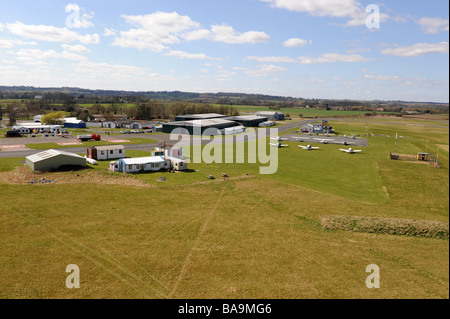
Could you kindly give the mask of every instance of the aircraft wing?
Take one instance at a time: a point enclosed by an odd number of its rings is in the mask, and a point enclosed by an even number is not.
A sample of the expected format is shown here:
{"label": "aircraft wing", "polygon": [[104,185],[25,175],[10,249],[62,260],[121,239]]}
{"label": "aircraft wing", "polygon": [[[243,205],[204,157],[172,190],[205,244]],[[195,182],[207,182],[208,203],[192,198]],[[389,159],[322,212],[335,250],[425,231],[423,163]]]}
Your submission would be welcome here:
{"label": "aircraft wing", "polygon": [[350,151],[349,150],[341,149],[339,150],[341,151],[349,153]]}

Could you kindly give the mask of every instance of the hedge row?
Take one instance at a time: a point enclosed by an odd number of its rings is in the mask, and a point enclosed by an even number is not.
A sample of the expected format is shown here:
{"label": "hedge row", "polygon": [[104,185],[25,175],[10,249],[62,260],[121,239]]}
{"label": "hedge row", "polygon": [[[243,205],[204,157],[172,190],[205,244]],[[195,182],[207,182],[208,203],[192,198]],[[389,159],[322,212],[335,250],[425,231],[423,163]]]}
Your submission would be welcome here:
{"label": "hedge row", "polygon": [[321,218],[322,227],[326,229],[336,229],[348,231],[380,234],[399,235],[431,238],[444,239],[449,240],[449,223],[433,221],[386,218],[376,218],[353,216],[327,216]]}

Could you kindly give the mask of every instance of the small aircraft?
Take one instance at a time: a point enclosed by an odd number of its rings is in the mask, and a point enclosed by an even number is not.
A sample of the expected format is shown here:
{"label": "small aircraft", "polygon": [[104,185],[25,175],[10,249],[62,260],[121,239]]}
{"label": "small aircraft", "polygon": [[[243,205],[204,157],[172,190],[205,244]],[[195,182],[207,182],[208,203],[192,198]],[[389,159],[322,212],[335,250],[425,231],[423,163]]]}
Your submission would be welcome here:
{"label": "small aircraft", "polygon": [[297,146],[301,148],[304,150],[309,150],[307,151],[313,150],[317,150],[321,148],[317,147],[313,147],[310,145],[305,146],[299,145]]}
{"label": "small aircraft", "polygon": [[342,137],[347,138],[356,139],[355,135],[354,134],[350,136],[349,136],[346,134]]}
{"label": "small aircraft", "polygon": [[302,142],[306,139],[311,139],[308,137],[294,137],[294,141],[295,140],[299,142]]}
{"label": "small aircraft", "polygon": [[271,140],[283,141],[287,141],[289,139],[285,138],[277,137],[275,138],[271,138]]}
{"label": "small aircraft", "polygon": [[280,148],[284,147],[288,147],[288,145],[283,145],[280,143],[269,143],[270,145],[276,147]]}
{"label": "small aircraft", "polygon": [[346,152],[350,154],[354,154],[360,152],[362,152],[362,150],[354,150],[351,148],[347,149],[349,150],[341,149],[339,150],[345,152]]}
{"label": "small aircraft", "polygon": [[319,141],[317,142],[324,144],[328,144],[330,142],[334,141],[334,139],[316,139],[318,138],[314,139]]}
{"label": "small aircraft", "polygon": [[350,143],[345,140],[341,143],[344,145],[352,145],[352,143]]}

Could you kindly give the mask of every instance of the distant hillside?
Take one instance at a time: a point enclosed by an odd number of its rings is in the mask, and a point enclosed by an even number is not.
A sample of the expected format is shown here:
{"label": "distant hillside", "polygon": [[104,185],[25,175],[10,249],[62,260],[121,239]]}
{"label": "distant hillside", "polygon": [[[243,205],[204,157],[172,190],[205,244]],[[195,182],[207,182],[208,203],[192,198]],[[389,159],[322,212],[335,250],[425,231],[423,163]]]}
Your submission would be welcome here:
{"label": "distant hillside", "polygon": [[342,107],[394,107],[425,108],[430,107],[440,109],[448,109],[449,103],[420,102],[408,101],[371,101],[349,100],[311,99],[266,95],[262,94],[230,93],[218,92],[220,93],[200,93],[173,91],[161,91],[157,92],[153,91],[96,90],[85,89],[73,87],[47,88],[28,86],[0,86],[0,99],[14,99],[29,100],[39,96],[54,103],[64,101],[71,97],[77,103],[125,103],[146,102],[150,100],[158,100],[164,102],[171,102],[182,101],[196,103],[204,103],[230,105],[280,106],[285,107],[306,107],[306,106],[319,108]]}

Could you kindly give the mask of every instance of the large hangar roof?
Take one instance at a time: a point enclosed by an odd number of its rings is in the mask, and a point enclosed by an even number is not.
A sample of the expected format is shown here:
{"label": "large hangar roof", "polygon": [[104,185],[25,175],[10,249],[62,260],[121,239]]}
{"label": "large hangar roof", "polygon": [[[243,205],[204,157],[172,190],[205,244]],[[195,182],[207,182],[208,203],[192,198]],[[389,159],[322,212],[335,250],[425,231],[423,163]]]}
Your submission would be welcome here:
{"label": "large hangar roof", "polygon": [[204,120],[185,121],[166,123],[163,124],[166,125],[187,126],[193,126],[198,125],[202,127],[206,127],[211,126],[226,124],[237,124],[233,121],[221,119],[206,119]]}
{"label": "large hangar roof", "polygon": [[190,119],[194,120],[195,119],[204,120],[202,119],[207,119],[222,118],[227,116],[225,115],[214,113],[207,113],[205,114],[196,114],[182,115],[176,116],[179,118]]}
{"label": "large hangar roof", "polygon": [[79,158],[84,158],[79,155],[72,153],[51,149],[46,151],[45,151],[26,157],[29,160],[34,163],[48,159],[56,156],[61,155],[69,156]]}

